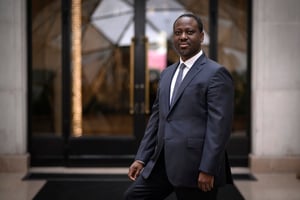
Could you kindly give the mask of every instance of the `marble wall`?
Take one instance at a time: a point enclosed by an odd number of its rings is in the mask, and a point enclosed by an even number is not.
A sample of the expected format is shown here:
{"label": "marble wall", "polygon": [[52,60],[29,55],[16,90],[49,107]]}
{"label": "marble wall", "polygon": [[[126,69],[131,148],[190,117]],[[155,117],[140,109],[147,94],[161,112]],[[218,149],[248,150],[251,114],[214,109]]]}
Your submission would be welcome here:
{"label": "marble wall", "polygon": [[27,88],[26,84],[27,72],[26,21],[26,1],[22,0],[0,0],[0,64],[0,170],[11,171],[25,169],[27,164],[27,134],[26,109],[27,105],[26,100],[26,94]]}
{"label": "marble wall", "polygon": [[296,0],[253,0],[252,67],[252,155],[250,156],[252,169],[255,171],[293,171],[300,168],[300,85],[300,1]]}

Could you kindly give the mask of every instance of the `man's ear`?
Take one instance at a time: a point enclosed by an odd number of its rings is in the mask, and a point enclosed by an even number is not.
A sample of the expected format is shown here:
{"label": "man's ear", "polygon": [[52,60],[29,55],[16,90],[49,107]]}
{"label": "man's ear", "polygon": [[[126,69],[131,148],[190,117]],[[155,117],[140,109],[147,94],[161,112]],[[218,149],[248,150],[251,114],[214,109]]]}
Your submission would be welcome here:
{"label": "man's ear", "polygon": [[202,38],[200,40],[202,44],[204,40],[204,32],[203,30],[200,34],[200,38]]}

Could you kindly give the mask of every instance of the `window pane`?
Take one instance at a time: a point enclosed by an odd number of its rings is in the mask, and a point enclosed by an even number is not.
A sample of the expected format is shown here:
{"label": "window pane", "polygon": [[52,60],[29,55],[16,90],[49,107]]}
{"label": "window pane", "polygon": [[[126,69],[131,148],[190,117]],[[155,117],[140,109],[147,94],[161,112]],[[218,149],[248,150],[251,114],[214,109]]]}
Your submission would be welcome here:
{"label": "window pane", "polygon": [[248,1],[242,0],[223,0],[219,1],[219,5],[218,12],[219,16],[218,33],[218,61],[229,69],[233,77],[235,85],[235,108],[233,128],[233,133],[245,135],[246,133],[248,120],[247,117],[248,102],[247,101],[247,85],[249,84],[247,81],[248,66],[247,65],[247,44],[248,32],[247,27],[248,5]]}
{"label": "window pane", "polygon": [[34,135],[43,134],[61,134],[61,0],[48,1],[32,0],[32,80],[32,130]]}
{"label": "window pane", "polygon": [[129,112],[129,99],[130,49],[131,40],[134,26],[133,18],[133,6],[123,1],[117,1],[103,0],[101,1],[82,1],[82,94],[82,122],[82,136],[129,136],[133,135],[133,116]]}

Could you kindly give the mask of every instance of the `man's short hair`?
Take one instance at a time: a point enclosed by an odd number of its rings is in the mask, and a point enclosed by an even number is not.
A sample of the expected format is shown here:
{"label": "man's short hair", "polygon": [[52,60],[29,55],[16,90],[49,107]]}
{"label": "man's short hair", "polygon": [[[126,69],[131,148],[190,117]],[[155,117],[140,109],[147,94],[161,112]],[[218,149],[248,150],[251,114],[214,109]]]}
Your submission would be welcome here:
{"label": "man's short hair", "polygon": [[185,13],[181,15],[175,20],[175,22],[173,24],[173,30],[174,30],[176,22],[181,18],[184,17],[189,17],[195,19],[197,23],[199,30],[201,33],[203,30],[203,24],[201,18],[199,16],[192,13]]}

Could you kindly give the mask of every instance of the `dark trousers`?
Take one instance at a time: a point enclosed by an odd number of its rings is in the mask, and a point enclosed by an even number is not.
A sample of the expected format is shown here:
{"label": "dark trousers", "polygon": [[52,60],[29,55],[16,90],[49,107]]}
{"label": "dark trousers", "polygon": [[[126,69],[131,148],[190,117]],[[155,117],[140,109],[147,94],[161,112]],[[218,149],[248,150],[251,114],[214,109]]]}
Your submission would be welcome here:
{"label": "dark trousers", "polygon": [[149,178],[145,179],[141,176],[138,177],[136,181],[133,182],[124,194],[124,200],[164,200],[168,196],[174,191],[178,200],[217,200],[217,189],[213,189],[212,191],[208,192],[204,192],[197,188],[193,188],[175,187],[170,183],[166,174],[165,166],[164,161],[163,154],[162,152]]}

